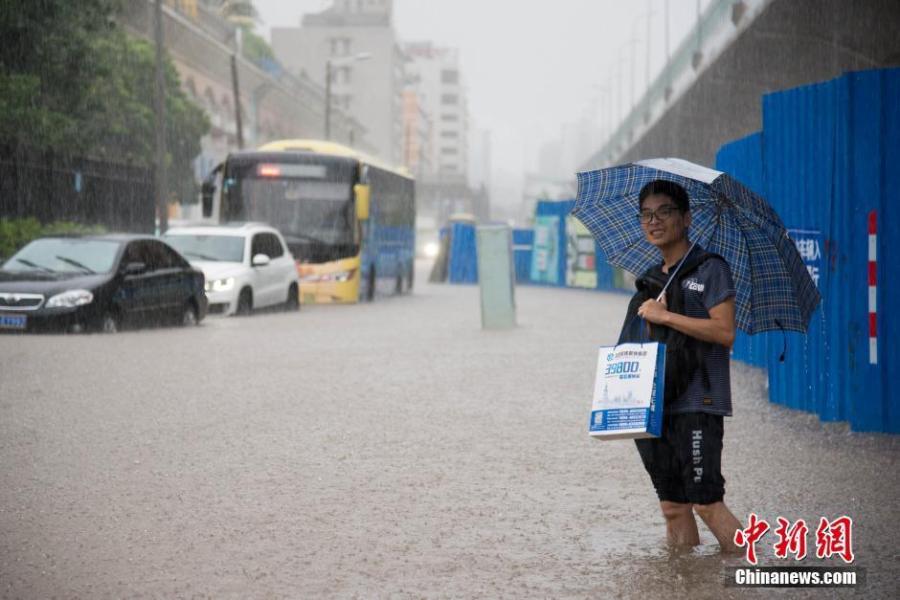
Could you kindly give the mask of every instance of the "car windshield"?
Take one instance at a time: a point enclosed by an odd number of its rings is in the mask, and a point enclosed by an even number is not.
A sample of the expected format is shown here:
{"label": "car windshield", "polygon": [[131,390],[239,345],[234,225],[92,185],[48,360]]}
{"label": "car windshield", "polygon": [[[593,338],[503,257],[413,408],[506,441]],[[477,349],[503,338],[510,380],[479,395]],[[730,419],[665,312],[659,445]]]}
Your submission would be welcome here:
{"label": "car windshield", "polygon": [[113,268],[121,243],[116,241],[72,238],[43,238],[31,242],[1,265],[4,271],[82,274],[109,273]]}
{"label": "car windshield", "polygon": [[163,237],[165,241],[191,261],[239,262],[243,262],[245,238],[241,236],[228,235],[170,234]]}

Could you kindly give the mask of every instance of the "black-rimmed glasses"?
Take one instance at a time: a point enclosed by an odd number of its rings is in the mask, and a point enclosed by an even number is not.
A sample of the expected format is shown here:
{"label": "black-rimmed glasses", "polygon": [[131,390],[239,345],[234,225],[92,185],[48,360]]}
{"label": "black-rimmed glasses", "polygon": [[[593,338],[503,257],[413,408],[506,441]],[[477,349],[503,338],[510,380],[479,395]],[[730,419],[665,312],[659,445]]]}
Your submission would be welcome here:
{"label": "black-rimmed glasses", "polygon": [[658,221],[662,222],[670,218],[674,214],[680,210],[676,205],[665,205],[653,210],[646,209],[639,212],[638,216],[639,222],[643,224],[649,224],[655,216]]}

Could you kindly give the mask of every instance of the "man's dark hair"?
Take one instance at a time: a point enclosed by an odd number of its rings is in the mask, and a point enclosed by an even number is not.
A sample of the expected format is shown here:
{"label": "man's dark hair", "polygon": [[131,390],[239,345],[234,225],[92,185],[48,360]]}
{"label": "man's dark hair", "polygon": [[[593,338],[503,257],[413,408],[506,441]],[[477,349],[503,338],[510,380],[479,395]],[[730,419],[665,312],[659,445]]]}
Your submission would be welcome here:
{"label": "man's dark hair", "polygon": [[643,186],[639,195],[639,209],[642,209],[643,203],[648,196],[657,194],[664,195],[670,198],[678,209],[683,213],[687,212],[690,208],[689,197],[685,189],[680,184],[666,180],[659,179],[651,181]]}

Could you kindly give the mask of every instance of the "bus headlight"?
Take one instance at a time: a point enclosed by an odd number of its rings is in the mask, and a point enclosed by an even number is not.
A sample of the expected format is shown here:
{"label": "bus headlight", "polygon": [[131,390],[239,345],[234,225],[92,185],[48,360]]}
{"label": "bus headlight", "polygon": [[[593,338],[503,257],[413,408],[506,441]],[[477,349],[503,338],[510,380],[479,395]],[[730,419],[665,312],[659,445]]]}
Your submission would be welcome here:
{"label": "bus headlight", "polygon": [[332,274],[335,282],[346,282],[350,280],[355,273],[356,269],[350,269],[352,270],[343,271]]}
{"label": "bus headlight", "polygon": [[352,279],[356,272],[356,268],[348,270],[330,273],[304,275],[300,278],[302,283],[323,283],[336,282],[341,283],[346,282]]}
{"label": "bus headlight", "polygon": [[210,292],[224,292],[233,289],[235,281],[233,277],[219,279],[207,281],[205,285],[205,291]]}

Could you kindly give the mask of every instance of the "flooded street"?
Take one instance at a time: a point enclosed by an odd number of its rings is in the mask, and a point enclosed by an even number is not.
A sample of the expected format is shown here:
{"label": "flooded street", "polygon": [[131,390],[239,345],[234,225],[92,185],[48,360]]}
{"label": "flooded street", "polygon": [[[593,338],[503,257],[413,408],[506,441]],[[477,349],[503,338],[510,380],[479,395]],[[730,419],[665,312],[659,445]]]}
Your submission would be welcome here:
{"label": "flooded street", "polygon": [[[773,523],[778,515],[815,524],[821,516],[852,515],[856,565],[867,571],[867,585],[856,590],[750,590],[723,587],[727,567],[744,565],[743,557],[721,557],[711,535],[701,526],[702,546],[688,554],[668,551],[655,496],[631,441],[597,442],[585,434],[597,344],[615,339],[628,296],[531,287],[517,289],[519,328],[508,332],[480,332],[477,287],[418,285],[415,295],[352,307],[306,307],[298,314],[272,313],[241,319],[209,319],[196,329],[160,329],[106,336],[1,336],[0,343],[0,594],[4,597],[573,597],[680,598],[767,597],[779,591],[786,597],[897,597],[897,547],[898,441],[888,436],[848,434],[845,425],[821,426],[815,417],[771,406],[764,398],[764,376],[754,369],[733,364],[734,418],[727,420],[723,471],[728,479],[726,501],[743,522],[751,510]],[[757,545],[762,565],[786,564],[772,557],[773,534]],[[813,557],[804,566],[833,564]]]}

